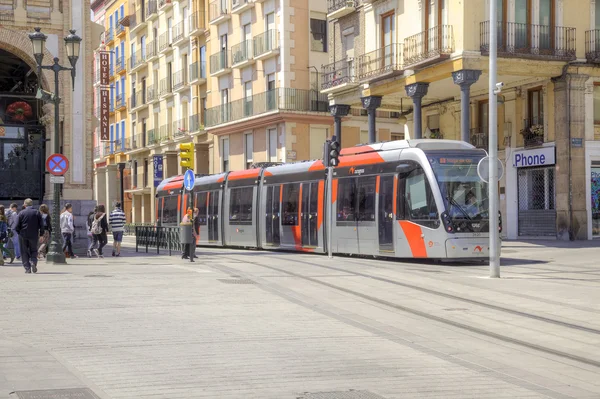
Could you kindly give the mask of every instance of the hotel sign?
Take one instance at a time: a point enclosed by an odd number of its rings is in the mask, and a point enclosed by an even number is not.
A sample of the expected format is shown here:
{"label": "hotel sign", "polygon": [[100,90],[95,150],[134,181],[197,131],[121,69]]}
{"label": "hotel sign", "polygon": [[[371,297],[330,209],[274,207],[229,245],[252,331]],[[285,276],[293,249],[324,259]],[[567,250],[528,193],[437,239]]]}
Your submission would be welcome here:
{"label": "hotel sign", "polygon": [[109,104],[110,106],[109,89],[100,89],[100,131],[101,141],[110,141],[109,128]]}
{"label": "hotel sign", "polygon": [[110,69],[109,52],[103,52],[100,52],[100,85],[104,86],[108,86],[110,77],[109,73]]}

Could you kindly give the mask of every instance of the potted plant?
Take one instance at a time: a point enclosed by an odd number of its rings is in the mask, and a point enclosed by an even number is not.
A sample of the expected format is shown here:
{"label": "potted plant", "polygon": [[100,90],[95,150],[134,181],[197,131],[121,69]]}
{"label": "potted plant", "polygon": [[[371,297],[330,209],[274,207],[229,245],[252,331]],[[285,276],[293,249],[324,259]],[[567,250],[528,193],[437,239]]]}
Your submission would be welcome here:
{"label": "potted plant", "polygon": [[544,126],[541,124],[535,124],[525,128],[520,132],[524,139],[524,144],[527,146],[536,145],[540,145],[543,143],[544,133]]}

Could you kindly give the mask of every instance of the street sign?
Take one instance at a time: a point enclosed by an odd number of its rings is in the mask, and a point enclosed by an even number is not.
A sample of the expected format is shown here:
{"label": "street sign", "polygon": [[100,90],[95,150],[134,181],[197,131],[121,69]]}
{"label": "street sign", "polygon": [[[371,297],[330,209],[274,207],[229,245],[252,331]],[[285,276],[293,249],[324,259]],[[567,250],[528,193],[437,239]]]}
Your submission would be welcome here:
{"label": "street sign", "polygon": [[[489,173],[489,156],[486,156],[479,161],[477,168],[477,172],[479,176],[484,182],[489,183],[490,178]],[[504,165],[498,158],[497,163],[498,170],[497,177],[499,181],[503,176],[504,170]]]}
{"label": "street sign", "polygon": [[154,183],[154,187],[158,187],[161,182],[163,179],[163,156],[161,155],[154,155],[153,158],[153,166],[154,172],[153,177]]}
{"label": "street sign", "polygon": [[195,181],[195,175],[193,171],[194,170],[189,169],[185,172],[184,177],[184,185],[185,189],[189,191],[193,190],[194,185]]}
{"label": "street sign", "polygon": [[55,184],[64,184],[65,180],[65,177],[63,176],[50,176],[50,183]]}
{"label": "street sign", "polygon": [[69,162],[66,156],[59,154],[51,154],[47,159],[46,164],[46,168],[49,173],[55,176],[62,176],[68,171],[69,167]]}

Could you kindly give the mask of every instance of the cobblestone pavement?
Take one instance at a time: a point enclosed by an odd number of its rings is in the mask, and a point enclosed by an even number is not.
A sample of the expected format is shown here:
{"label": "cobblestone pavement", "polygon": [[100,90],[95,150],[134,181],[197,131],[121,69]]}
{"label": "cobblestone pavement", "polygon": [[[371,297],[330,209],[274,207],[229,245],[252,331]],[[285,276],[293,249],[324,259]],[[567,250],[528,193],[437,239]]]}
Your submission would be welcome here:
{"label": "cobblestone pavement", "polygon": [[137,254],[129,248],[120,258],[70,260],[66,266],[40,264],[38,275],[27,275],[17,265],[0,267],[0,398],[15,398],[17,391],[88,387],[100,398],[262,398],[287,399],[512,398],[600,398],[600,269],[597,242],[569,245],[557,242],[529,243],[504,242],[502,279],[488,279],[487,266],[402,262],[301,254],[199,248],[197,263],[189,263],[176,256]]}

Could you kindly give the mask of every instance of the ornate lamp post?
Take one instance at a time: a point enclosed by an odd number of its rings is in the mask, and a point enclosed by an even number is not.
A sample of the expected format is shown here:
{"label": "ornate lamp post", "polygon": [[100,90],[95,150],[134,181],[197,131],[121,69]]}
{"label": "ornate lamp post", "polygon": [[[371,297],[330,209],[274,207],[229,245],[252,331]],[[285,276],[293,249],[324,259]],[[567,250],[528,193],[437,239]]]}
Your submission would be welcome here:
{"label": "ornate lamp post", "polygon": [[[54,103],[55,107],[54,128],[53,141],[54,153],[60,153],[59,138],[59,106],[60,102],[59,89],[59,72],[64,71],[71,71],[73,90],[76,76],[75,66],[79,57],[80,50],[81,38],[75,34],[75,30],[69,30],[70,34],[64,38],[67,56],[72,67],[64,67],[59,64],[59,58],[55,57],[52,65],[44,66],[42,64],[47,36],[41,33],[41,28],[35,28],[35,32],[28,36],[32,42],[34,55],[38,68],[38,76],[41,82],[41,70],[44,69],[53,71],[55,79],[55,98]],[[59,220],[60,216],[60,184],[54,184],[54,190],[52,220],[53,226],[51,241],[47,256],[47,260],[54,263],[66,263],[65,255],[62,251],[60,233],[60,224]]]}

